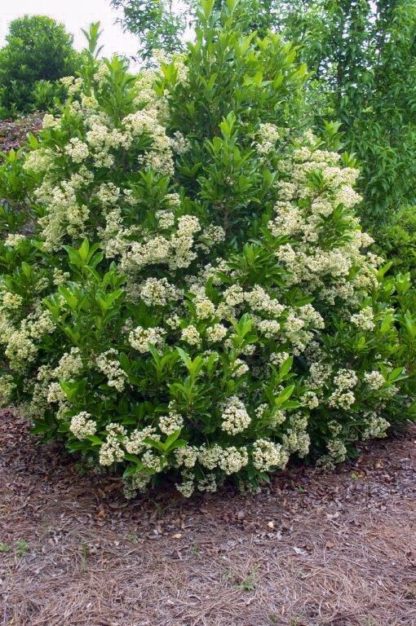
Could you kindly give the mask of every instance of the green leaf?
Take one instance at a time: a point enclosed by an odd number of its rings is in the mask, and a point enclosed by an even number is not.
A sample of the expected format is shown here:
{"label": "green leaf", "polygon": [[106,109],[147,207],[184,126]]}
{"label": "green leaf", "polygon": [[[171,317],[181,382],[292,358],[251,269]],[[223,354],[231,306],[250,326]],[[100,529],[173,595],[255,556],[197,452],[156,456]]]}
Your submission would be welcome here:
{"label": "green leaf", "polygon": [[295,385],[294,384],[287,387],[275,398],[274,402],[276,407],[282,407],[285,403],[285,402],[289,400],[295,389]]}

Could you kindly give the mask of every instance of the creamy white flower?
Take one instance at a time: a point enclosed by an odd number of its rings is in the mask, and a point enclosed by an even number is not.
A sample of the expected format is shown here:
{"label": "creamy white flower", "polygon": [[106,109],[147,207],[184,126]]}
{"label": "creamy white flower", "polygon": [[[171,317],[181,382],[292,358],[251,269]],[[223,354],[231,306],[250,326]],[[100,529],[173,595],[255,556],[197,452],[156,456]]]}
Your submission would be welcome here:
{"label": "creamy white flower", "polygon": [[175,487],[183,496],[188,498],[191,497],[195,489],[194,480],[194,475],[188,472],[189,473],[183,474],[183,479],[181,483],[176,483]]}
{"label": "creamy white flower", "polygon": [[78,414],[73,416],[70,424],[69,429],[75,437],[81,440],[86,438],[95,434],[97,430],[97,426],[96,422],[92,419],[90,413],[83,411]]}
{"label": "creamy white flower", "polygon": [[266,439],[258,439],[253,445],[252,457],[253,459],[253,464],[255,468],[261,471],[269,471],[274,468],[284,468],[288,461],[289,456],[282,446]]}
{"label": "creamy white flower", "polygon": [[150,347],[162,344],[165,331],[162,328],[156,327],[145,329],[139,326],[129,333],[129,342],[131,346],[141,353],[149,352]]}
{"label": "creamy white flower", "polygon": [[364,373],[364,380],[369,387],[374,390],[380,389],[386,382],[384,377],[379,371],[373,370],[373,371]]}
{"label": "creamy white flower", "polygon": [[197,462],[198,456],[198,448],[195,446],[186,445],[186,446],[175,449],[174,453],[176,461],[179,466],[183,466],[187,468],[193,468]]}
{"label": "creamy white flower", "polygon": [[359,312],[351,316],[351,322],[356,326],[361,329],[366,331],[370,331],[374,329],[375,325],[374,320],[374,313],[372,307],[366,307]]}
{"label": "creamy white flower", "polygon": [[237,396],[233,396],[228,399],[222,412],[221,419],[222,420],[221,429],[231,435],[234,435],[244,431],[251,424],[251,419],[247,412],[245,405]]}
{"label": "creamy white flower", "polygon": [[194,325],[190,325],[183,329],[182,328],[181,339],[190,345],[199,345],[201,341],[201,337],[199,332]]}
{"label": "creamy white flower", "polygon": [[208,341],[212,343],[216,343],[222,341],[227,334],[227,328],[223,324],[217,323],[212,326],[207,328],[206,333],[206,337]]}
{"label": "creamy white flower", "polygon": [[234,473],[237,473],[244,467],[248,464],[249,460],[247,449],[243,447],[238,448],[234,446],[222,449],[218,462],[219,468],[223,470],[225,474],[230,475]]}
{"label": "creamy white flower", "polygon": [[65,148],[65,151],[71,158],[75,163],[80,163],[87,159],[89,155],[89,149],[87,144],[83,142],[78,138],[72,138]]}
{"label": "creamy white flower", "polygon": [[127,379],[127,374],[121,367],[117,357],[117,350],[111,349],[97,356],[96,363],[98,368],[107,378],[107,385],[114,388],[121,393],[124,390]]}
{"label": "creamy white flower", "polygon": [[175,432],[182,429],[184,425],[184,421],[181,415],[171,410],[168,415],[159,417],[159,428],[161,432],[167,435],[173,434]]}

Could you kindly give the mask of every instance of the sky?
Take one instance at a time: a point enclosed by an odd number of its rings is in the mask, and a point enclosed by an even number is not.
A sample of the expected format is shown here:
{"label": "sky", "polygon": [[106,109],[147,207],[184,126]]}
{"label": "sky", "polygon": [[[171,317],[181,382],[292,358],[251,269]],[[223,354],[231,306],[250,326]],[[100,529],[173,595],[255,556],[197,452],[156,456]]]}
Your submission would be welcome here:
{"label": "sky", "polygon": [[74,35],[74,44],[77,49],[82,49],[84,45],[84,38],[80,28],[86,29],[91,22],[100,21],[103,32],[101,43],[104,47],[103,54],[109,56],[116,52],[130,56],[134,56],[137,51],[137,39],[130,34],[124,33],[121,26],[115,23],[120,14],[110,7],[110,0],[0,0],[0,47],[4,45],[10,21],[25,15],[47,15],[64,24],[67,31]]}

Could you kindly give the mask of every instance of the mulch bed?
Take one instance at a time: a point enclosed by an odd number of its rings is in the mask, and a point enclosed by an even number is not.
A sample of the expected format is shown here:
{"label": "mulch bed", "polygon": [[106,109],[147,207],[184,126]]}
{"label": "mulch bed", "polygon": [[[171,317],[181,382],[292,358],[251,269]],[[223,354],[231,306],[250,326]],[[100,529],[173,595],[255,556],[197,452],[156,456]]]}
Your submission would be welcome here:
{"label": "mulch bed", "polygon": [[294,468],[275,477],[269,487],[256,496],[243,496],[231,490],[186,500],[169,490],[156,496],[124,501],[115,479],[81,474],[76,462],[55,445],[41,445],[29,434],[25,421],[6,410],[0,418],[0,626],[383,626],[416,625],[416,473],[415,426],[395,437],[363,446],[360,456],[331,473],[311,468]]}
{"label": "mulch bed", "polygon": [[7,152],[12,149],[18,149],[25,141],[29,133],[36,134],[40,129],[42,125],[42,121],[44,114],[38,113],[34,113],[15,119],[8,119],[0,120],[0,151]]}

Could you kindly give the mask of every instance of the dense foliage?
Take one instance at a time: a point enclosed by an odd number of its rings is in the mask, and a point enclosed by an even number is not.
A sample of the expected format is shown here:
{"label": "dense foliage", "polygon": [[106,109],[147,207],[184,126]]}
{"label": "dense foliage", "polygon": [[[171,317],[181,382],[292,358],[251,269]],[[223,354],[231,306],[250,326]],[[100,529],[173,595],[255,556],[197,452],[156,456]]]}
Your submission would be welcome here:
{"label": "dense foliage", "polygon": [[387,223],[380,231],[380,246],[383,251],[391,261],[396,269],[403,273],[409,272],[413,281],[416,279],[416,206],[405,206],[392,214]]}
{"label": "dense foliage", "polygon": [[[340,122],[345,147],[359,158],[361,173],[359,184],[365,199],[361,213],[366,223],[373,225],[381,220],[387,221],[390,213],[404,204],[413,204],[415,200],[414,190],[416,135],[415,118],[416,96],[416,0],[290,0],[242,0],[246,17],[245,28],[247,32],[256,31],[263,34],[269,29],[283,33],[285,37],[299,46],[301,58],[307,63],[310,74],[307,84],[309,115],[315,128],[322,128],[325,119]],[[170,51],[179,49],[184,46],[182,35],[188,20],[193,16],[195,4],[193,0],[184,3],[188,11],[176,12],[176,5],[132,0],[113,0],[113,4],[123,8],[126,28],[139,35],[145,32],[144,24],[154,24],[150,40],[142,35],[142,47],[148,55],[155,47]],[[159,31],[174,34],[174,40],[152,39]],[[222,0],[217,0],[215,6],[219,7],[225,4]],[[157,13],[153,10],[157,3]]]}
{"label": "dense foliage", "polygon": [[187,54],[131,77],[118,57],[99,64],[92,53],[82,75],[68,86],[70,97],[59,116],[46,115],[39,139],[31,139],[29,153],[9,153],[0,172],[0,195],[10,198],[2,213],[0,339],[3,351],[2,401],[20,403],[44,436],[63,438],[69,450],[81,453],[90,463],[123,471],[128,493],[169,475],[183,494],[214,490],[230,475],[243,484],[258,484],[272,471],[285,466],[291,456],[311,456],[329,464],[344,459],[357,440],[383,436],[391,423],[413,415],[410,397],[416,338],[413,297],[408,277],[386,278],[382,260],[371,251],[372,238],[362,231],[353,208],[362,198],[352,189],[358,173],[349,157],[329,150],[335,131],[329,124],[322,139],[299,127],[306,68],[297,61],[295,49],[273,33],[261,38],[246,33],[246,20],[230,1],[219,17],[207,1],[201,7],[196,40]]}
{"label": "dense foliage", "polygon": [[72,36],[65,31],[64,26],[45,16],[26,16],[11,22],[5,45],[0,51],[0,110],[3,116],[13,115],[18,112],[25,112],[35,109],[46,109],[52,106],[54,99],[63,95],[63,88],[58,81],[61,77],[72,75],[77,67],[77,56],[72,45]]}

